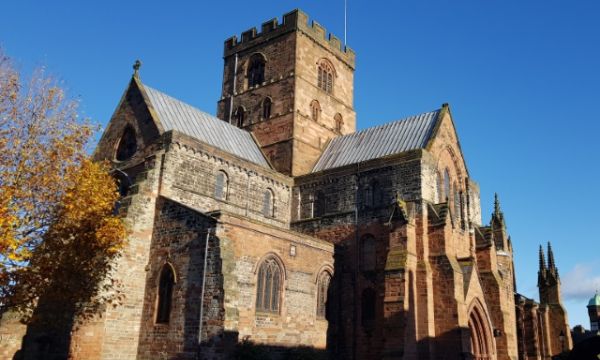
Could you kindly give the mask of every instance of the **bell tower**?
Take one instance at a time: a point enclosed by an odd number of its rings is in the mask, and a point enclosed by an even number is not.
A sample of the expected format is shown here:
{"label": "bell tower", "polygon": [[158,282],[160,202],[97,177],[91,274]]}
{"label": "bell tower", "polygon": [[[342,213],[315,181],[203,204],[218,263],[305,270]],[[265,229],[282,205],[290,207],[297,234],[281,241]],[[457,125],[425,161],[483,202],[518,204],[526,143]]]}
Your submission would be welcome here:
{"label": "bell tower", "polygon": [[223,82],[221,98],[218,102],[217,116],[221,119],[251,132],[276,170],[289,175],[297,176],[309,173],[326,145],[333,137],[354,132],[356,123],[353,105],[353,80],[355,65],[355,53],[350,49],[343,46],[338,38],[331,34],[327,35],[326,29],[316,22],[308,23],[308,16],[299,9],[284,15],[281,25],[276,18],[263,23],[260,32],[253,28],[243,32],[239,41],[235,35],[225,41]]}

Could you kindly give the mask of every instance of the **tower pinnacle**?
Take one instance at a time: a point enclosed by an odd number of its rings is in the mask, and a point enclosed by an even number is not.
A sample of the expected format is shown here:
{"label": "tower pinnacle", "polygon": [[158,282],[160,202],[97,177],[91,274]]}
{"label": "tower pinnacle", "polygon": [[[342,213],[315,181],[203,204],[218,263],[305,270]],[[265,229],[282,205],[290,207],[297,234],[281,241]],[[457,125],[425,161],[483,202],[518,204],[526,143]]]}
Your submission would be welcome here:
{"label": "tower pinnacle", "polygon": [[539,248],[539,271],[541,272],[545,270],[546,268],[545,259],[542,245],[540,245]]}
{"label": "tower pinnacle", "polygon": [[548,269],[552,271],[556,271],[556,268],[553,253],[552,248],[550,243],[549,241],[547,245],[548,249]]}

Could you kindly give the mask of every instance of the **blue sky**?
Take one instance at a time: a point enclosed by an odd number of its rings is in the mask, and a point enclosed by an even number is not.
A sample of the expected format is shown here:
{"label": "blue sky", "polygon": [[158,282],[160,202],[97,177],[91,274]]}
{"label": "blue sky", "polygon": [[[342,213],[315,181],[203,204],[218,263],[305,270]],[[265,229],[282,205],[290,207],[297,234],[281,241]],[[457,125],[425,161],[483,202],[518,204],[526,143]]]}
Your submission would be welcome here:
{"label": "blue sky", "polygon": [[[599,0],[548,0],[460,1],[440,0],[370,1],[348,0],[348,45],[356,51],[355,104],[359,129],[438,108],[444,102],[450,103],[471,176],[480,183],[484,222],[489,222],[494,192],[498,192],[513,242],[519,292],[537,298],[537,246],[551,240],[563,282],[563,292],[571,324],[589,325],[585,304],[600,284],[599,234],[595,227],[600,224],[600,152],[597,145],[600,120],[597,110],[600,98]],[[343,0],[313,1],[112,1],[46,1],[16,0],[3,2],[0,18],[0,43],[26,73],[41,65],[64,81],[72,96],[80,97],[84,114],[105,125],[114,110],[131,75],[134,59],[142,59],[141,78],[148,84],[214,114],[221,87],[223,40],[298,7],[338,36],[343,37]]]}

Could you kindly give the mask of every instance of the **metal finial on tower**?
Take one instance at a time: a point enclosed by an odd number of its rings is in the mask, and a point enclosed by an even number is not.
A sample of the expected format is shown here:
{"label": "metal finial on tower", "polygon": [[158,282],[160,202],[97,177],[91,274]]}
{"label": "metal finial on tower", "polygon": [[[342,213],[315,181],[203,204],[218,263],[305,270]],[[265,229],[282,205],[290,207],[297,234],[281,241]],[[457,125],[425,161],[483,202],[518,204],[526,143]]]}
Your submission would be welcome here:
{"label": "metal finial on tower", "polygon": [[344,47],[346,47],[347,41],[347,0],[344,0]]}
{"label": "metal finial on tower", "polygon": [[134,72],[133,76],[136,78],[139,78],[139,70],[142,64],[142,63],[139,59],[137,60],[136,60],[133,66]]}

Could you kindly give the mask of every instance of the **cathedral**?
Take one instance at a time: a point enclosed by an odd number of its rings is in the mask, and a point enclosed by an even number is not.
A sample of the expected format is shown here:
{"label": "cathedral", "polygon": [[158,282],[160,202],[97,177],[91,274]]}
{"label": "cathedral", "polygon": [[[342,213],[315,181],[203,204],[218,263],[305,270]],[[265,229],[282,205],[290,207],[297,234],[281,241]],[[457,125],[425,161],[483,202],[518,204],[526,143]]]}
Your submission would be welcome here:
{"label": "cathedral", "polygon": [[[34,357],[41,352],[52,353],[51,346],[21,350],[22,358],[120,359],[174,359],[289,358],[303,352],[310,356],[292,358],[369,359],[530,359],[547,360],[571,347],[570,333],[560,295],[560,281],[551,248],[545,254],[540,250],[540,303],[516,294],[512,247],[498,196],[490,219],[482,220],[479,188],[466,165],[449,104],[382,125],[357,131],[353,103],[354,52],[299,9],[277,18],[225,40],[222,88],[215,117],[143,83],[139,63],[93,155],[112,162],[122,196],[118,209],[130,228],[127,244],[114,270],[126,295],[122,305],[106,308],[101,316],[73,329],[66,347],[47,357]],[[263,355],[246,358],[243,352]]]}

